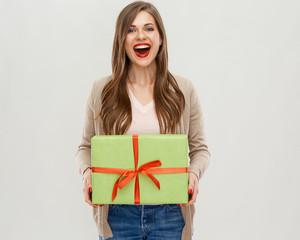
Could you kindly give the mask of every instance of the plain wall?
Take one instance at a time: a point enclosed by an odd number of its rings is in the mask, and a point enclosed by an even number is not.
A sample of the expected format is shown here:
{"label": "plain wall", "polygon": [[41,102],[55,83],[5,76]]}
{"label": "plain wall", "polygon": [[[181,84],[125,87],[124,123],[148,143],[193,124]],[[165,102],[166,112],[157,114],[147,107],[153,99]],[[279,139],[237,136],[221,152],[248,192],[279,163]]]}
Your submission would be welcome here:
{"label": "plain wall", "polygon": [[[194,240],[259,240],[300,239],[300,193],[300,148],[299,143],[300,103],[300,2],[296,0],[206,1],[151,1],[160,11],[167,33],[169,57],[169,68],[171,72],[191,79],[196,86],[203,112],[208,146],[212,156],[210,165],[199,183],[199,193],[196,204]],[[46,0],[4,1],[0,2],[0,23],[1,137],[1,159],[0,238],[8,240],[14,239],[47,240],[53,239],[66,240],[98,239],[92,213],[92,207],[85,203],[82,191],[83,182],[75,163],[75,156],[81,137],[85,102],[94,80],[111,73],[111,52],[116,19],[119,13],[130,1],[115,0],[111,1]]]}

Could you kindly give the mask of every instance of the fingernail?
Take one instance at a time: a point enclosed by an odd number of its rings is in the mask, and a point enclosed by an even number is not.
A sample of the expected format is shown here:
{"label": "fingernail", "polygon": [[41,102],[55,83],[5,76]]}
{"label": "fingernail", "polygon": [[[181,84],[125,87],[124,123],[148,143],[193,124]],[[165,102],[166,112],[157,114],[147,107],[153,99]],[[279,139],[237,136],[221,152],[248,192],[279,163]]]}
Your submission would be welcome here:
{"label": "fingernail", "polygon": [[101,207],[105,205],[103,204],[98,205]]}
{"label": "fingernail", "polygon": [[90,192],[92,192],[92,188],[90,186],[89,191]]}
{"label": "fingernail", "polygon": [[175,204],[179,206],[181,205],[179,204]]}
{"label": "fingernail", "polygon": [[96,208],[98,207],[94,206],[92,207]]}
{"label": "fingernail", "polygon": [[189,189],[188,192],[190,194],[192,194],[192,189]]}

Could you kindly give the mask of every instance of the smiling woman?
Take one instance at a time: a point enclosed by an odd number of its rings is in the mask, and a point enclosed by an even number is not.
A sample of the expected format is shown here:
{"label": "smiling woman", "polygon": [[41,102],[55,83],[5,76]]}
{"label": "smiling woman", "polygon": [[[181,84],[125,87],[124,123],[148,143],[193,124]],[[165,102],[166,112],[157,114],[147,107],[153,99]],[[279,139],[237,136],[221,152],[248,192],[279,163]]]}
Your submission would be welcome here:
{"label": "smiling woman", "polygon": [[[130,27],[128,34],[126,35],[125,46],[126,53],[130,60],[132,64],[136,64],[142,67],[147,66],[151,64],[155,64],[155,59],[158,53],[159,47],[162,43],[162,41],[157,28],[154,17],[150,14],[144,11],[140,11],[137,15]],[[140,61],[140,58],[145,58],[148,57],[145,61]]]}
{"label": "smiling woman", "polygon": [[[94,83],[87,101],[82,139],[76,155],[76,159],[80,172],[85,180],[83,190],[86,202],[94,207],[93,214],[99,234],[99,239],[107,239],[130,240],[134,239],[161,240],[169,239],[176,240],[191,240],[193,232],[193,219],[195,211],[194,204],[198,194],[198,181],[203,175],[209,163],[210,155],[205,139],[203,116],[197,94],[191,81],[183,77],[171,74],[168,69],[168,57],[166,35],[163,23],[159,13],[152,4],[141,1],[137,1],[128,5],[122,10],[117,19],[112,56],[112,75],[98,79]],[[179,205],[173,204],[143,205],[94,205],[91,200],[91,138],[96,135],[121,135],[123,134],[186,134],[188,137],[190,162],[188,170],[188,182],[190,198],[188,203]]]}
{"label": "smiling woman", "polygon": [[[116,24],[116,28],[113,47],[112,60],[112,79],[104,86],[101,97],[103,102],[98,116],[102,123],[103,131],[107,134],[124,134],[129,129],[132,119],[131,103],[129,98],[128,89],[130,89],[140,102],[144,103],[153,100],[155,101],[155,112],[161,133],[175,133],[176,126],[179,122],[185,105],[185,98],[175,78],[168,70],[168,59],[166,35],[163,23],[160,14],[152,4],[143,2],[134,2],[123,9],[119,15]],[[148,50],[137,50],[136,48],[143,45],[148,46]]]}

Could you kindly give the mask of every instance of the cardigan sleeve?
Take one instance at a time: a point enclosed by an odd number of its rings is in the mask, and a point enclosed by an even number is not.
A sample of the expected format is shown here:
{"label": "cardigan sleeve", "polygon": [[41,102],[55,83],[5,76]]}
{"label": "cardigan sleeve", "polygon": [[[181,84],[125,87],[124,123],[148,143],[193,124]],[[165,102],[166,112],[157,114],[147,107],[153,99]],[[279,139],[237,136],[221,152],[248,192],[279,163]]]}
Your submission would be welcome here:
{"label": "cardigan sleeve", "polygon": [[192,82],[190,82],[190,111],[189,128],[188,132],[189,148],[189,153],[190,161],[189,172],[192,172],[196,174],[198,178],[198,181],[202,177],[210,162],[210,153],[207,146],[206,141],[204,129],[204,120],[201,107],[197,93],[194,86]]}
{"label": "cardigan sleeve", "polygon": [[94,118],[94,102],[93,91],[95,83],[95,81],[89,95],[88,96],[85,107],[84,120],[83,128],[82,133],[82,138],[75,156],[76,161],[79,172],[82,175],[87,168],[91,167],[91,138],[95,135]]}

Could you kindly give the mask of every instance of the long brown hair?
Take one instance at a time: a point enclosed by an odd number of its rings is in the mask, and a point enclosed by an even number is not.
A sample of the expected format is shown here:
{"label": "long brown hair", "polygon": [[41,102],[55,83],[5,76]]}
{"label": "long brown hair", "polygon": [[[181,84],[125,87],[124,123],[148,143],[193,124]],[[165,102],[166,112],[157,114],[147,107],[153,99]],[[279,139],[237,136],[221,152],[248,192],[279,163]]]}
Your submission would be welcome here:
{"label": "long brown hair", "polygon": [[177,82],[168,69],[168,58],[166,34],[162,20],[160,15],[156,8],[150,3],[140,1],[136,1],[126,6],[119,15],[116,23],[116,27],[113,45],[112,58],[112,78],[104,87],[100,97],[102,101],[100,111],[96,119],[100,116],[103,134],[108,135],[123,135],[128,129],[132,121],[132,115],[130,99],[128,95],[126,80],[130,63],[125,51],[125,39],[129,29],[136,16],[140,11],[144,11],[152,15],[156,22],[162,42],[156,57],[157,72],[154,87],[154,100],[156,113],[159,123],[160,133],[170,133],[174,134],[176,126],[179,122],[185,106],[185,101],[184,96],[178,86]]}

